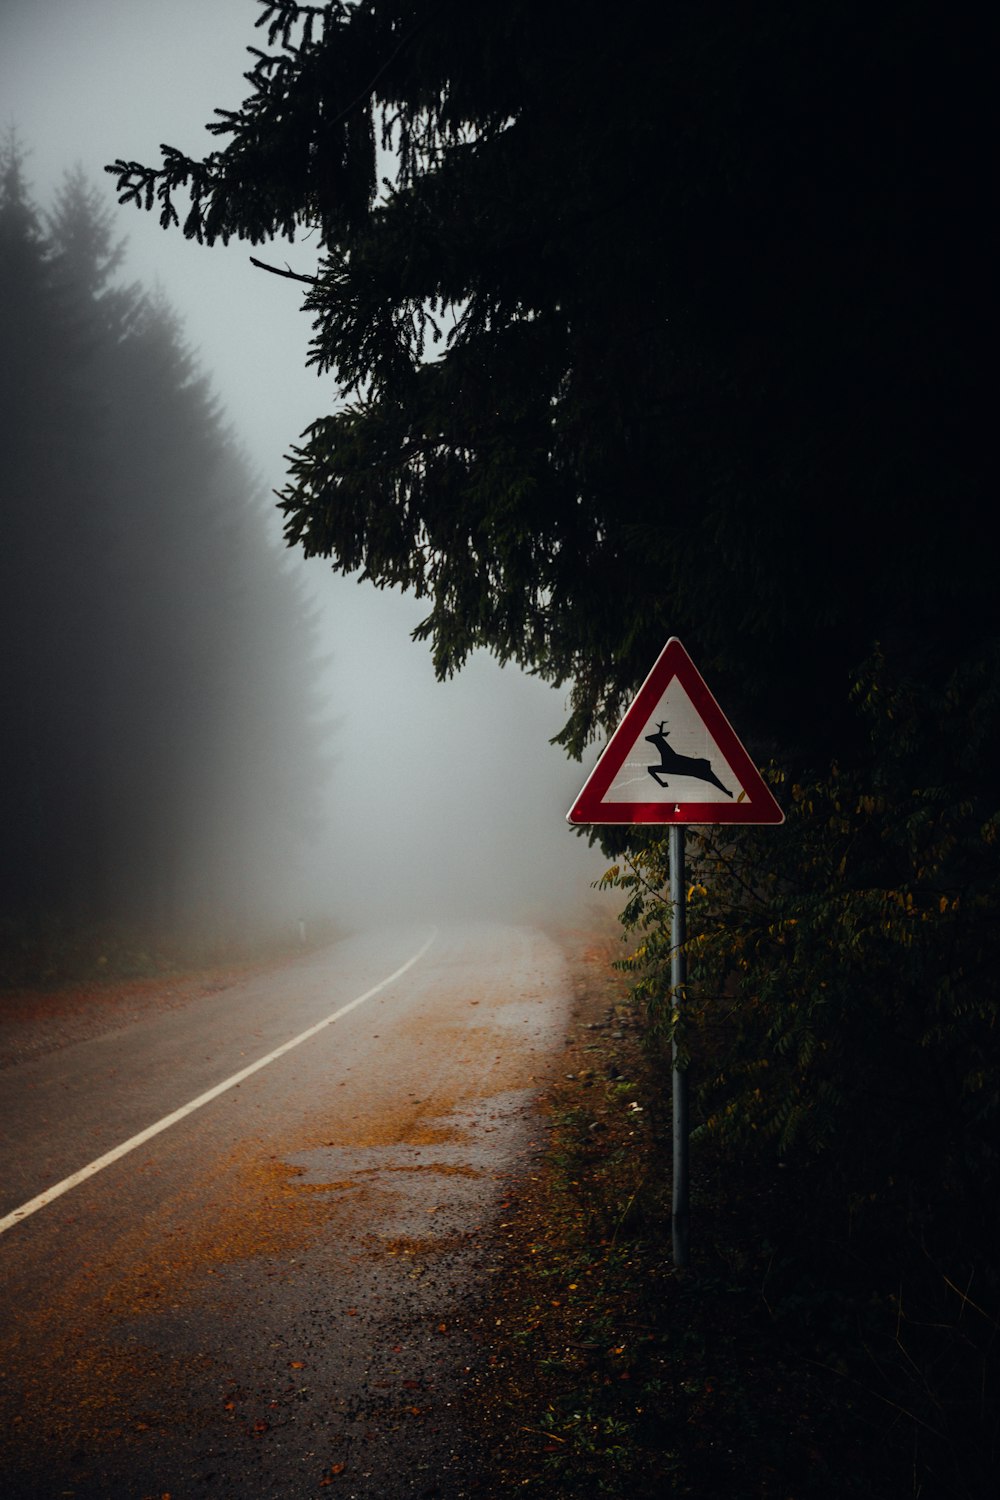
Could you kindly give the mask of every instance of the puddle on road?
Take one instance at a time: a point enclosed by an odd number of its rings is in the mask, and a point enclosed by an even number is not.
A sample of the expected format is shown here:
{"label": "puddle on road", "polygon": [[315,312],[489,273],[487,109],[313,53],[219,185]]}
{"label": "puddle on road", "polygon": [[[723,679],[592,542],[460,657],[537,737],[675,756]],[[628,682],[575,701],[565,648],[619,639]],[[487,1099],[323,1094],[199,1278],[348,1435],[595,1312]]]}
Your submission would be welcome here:
{"label": "puddle on road", "polygon": [[[398,1246],[408,1239],[443,1240],[477,1227],[493,1206],[492,1201],[509,1171],[511,1145],[522,1122],[531,1118],[534,1090],[511,1090],[454,1111],[446,1117],[420,1121],[419,1139],[392,1140],[381,1145],[324,1145],[286,1155],[285,1163],[295,1174],[294,1185],[343,1204],[349,1213],[360,1196],[365,1198],[367,1229],[362,1239],[369,1253],[384,1245]],[[491,1178],[499,1185],[491,1194],[488,1184]]]}

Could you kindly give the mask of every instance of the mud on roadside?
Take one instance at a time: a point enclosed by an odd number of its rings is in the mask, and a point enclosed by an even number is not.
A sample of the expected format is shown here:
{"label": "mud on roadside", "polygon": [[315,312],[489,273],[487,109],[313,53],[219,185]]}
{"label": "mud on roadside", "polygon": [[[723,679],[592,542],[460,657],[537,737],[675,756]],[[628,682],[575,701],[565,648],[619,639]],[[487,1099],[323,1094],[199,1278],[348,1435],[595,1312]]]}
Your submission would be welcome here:
{"label": "mud on roadside", "polygon": [[669,1068],[642,1045],[642,1018],[627,998],[627,983],[611,964],[623,951],[613,935],[600,940],[563,934],[575,990],[575,1009],[561,1062],[543,1103],[543,1149],[529,1173],[513,1185],[497,1255],[499,1268],[480,1311],[480,1338],[488,1353],[477,1386],[467,1394],[468,1425],[476,1429],[490,1460],[476,1497],[608,1495],[630,1500],[727,1495],[732,1500],[880,1496],[876,1442],[864,1433],[834,1375],[818,1367],[810,1348],[775,1327],[761,1292],[761,1252],[773,1185],[752,1171],[721,1169],[702,1157],[696,1194],[698,1246],[691,1271],[678,1271],[671,1258]]}
{"label": "mud on roadside", "polygon": [[[627,980],[612,966],[623,950],[614,929],[602,934],[559,932],[573,984],[574,1004],[562,1055],[541,1105],[543,1152],[512,1191],[507,1214],[498,1229],[500,1270],[480,1311],[480,1336],[489,1353],[475,1389],[469,1395],[469,1425],[478,1427],[489,1462],[480,1493],[492,1500],[518,1492],[594,1493],[597,1474],[611,1465],[632,1473],[621,1493],[639,1496],[641,1478],[629,1448],[656,1413],[643,1389],[653,1381],[660,1354],[649,1309],[651,1264],[633,1253],[634,1231],[646,1212],[644,1199],[662,1190],[650,1150],[651,1124],[640,1081],[644,1072],[639,1022],[627,999]],[[654,1281],[674,1274],[665,1263],[656,1270]]]}

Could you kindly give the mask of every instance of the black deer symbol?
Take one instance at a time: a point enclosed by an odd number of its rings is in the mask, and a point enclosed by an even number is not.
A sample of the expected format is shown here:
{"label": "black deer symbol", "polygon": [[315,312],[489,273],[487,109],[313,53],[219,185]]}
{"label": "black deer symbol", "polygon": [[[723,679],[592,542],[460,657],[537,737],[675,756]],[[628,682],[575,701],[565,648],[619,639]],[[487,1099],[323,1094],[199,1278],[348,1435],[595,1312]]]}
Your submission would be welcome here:
{"label": "black deer symbol", "polygon": [[655,746],[660,756],[660,764],[647,768],[649,773],[662,788],[668,786],[667,774],[681,775],[709,782],[730,798],[734,795],[716,777],[707,759],[683,756],[669,746],[665,721],[659,721],[656,733],[645,736],[646,740]]}

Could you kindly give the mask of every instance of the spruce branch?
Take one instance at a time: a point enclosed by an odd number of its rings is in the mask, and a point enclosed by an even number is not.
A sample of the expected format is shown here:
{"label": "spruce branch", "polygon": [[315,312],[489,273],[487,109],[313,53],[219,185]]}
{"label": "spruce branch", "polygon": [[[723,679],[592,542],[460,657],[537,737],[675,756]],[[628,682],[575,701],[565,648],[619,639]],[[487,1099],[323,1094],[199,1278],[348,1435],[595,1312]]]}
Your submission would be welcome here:
{"label": "spruce branch", "polygon": [[271,265],[251,256],[249,258],[252,265],[276,275],[313,285],[318,284],[319,277],[293,272],[287,265],[284,269]]}

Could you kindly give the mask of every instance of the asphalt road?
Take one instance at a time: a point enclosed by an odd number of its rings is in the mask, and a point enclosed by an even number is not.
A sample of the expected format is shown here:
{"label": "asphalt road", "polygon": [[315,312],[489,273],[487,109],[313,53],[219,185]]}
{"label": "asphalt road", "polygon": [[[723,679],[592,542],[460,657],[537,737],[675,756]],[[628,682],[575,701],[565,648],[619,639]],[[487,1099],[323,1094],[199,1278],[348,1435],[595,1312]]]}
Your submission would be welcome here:
{"label": "asphalt road", "polygon": [[570,988],[560,949],[542,933],[523,927],[480,925],[387,930],[355,938],[172,1009],[148,1005],[125,1025],[23,1060],[0,1073],[0,1491],[6,1500],[125,1500],[334,1495],[380,1499],[474,1496],[483,1463],[469,1400],[496,1329],[484,1330],[479,1302],[492,1276],[491,1246],[510,1182],[538,1150],[535,1103],[548,1063],[565,1033]]}

